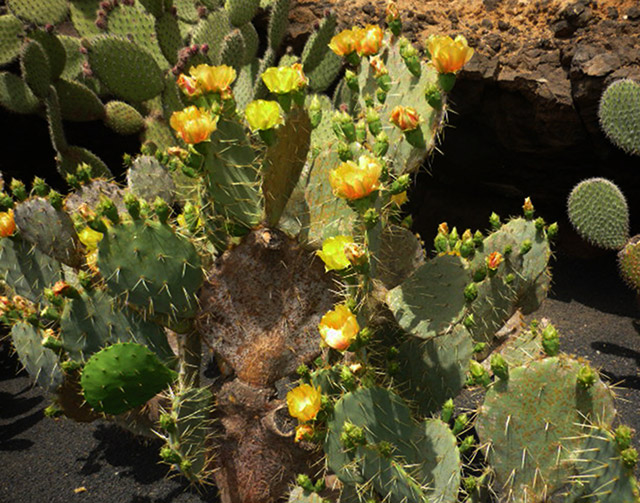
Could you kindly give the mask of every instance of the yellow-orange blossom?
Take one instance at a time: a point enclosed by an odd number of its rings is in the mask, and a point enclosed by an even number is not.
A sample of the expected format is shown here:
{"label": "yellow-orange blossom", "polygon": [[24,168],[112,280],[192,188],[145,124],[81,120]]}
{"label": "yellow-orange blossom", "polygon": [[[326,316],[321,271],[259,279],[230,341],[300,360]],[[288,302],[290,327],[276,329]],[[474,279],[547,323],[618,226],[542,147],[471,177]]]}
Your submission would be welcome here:
{"label": "yellow-orange blossom", "polygon": [[378,160],[368,156],[364,155],[359,158],[358,164],[352,161],[343,162],[338,168],[330,171],[329,176],[329,181],[335,195],[348,200],[355,200],[366,196],[380,187],[379,179],[382,172],[382,166]]}
{"label": "yellow-orange blossom", "polygon": [[454,39],[448,36],[436,35],[431,35],[426,42],[426,47],[430,54],[432,63],[439,73],[454,73],[461,69],[471,58],[474,52],[468,45],[467,40],[460,34]]}
{"label": "yellow-orange blossom", "polygon": [[185,142],[189,144],[196,144],[208,140],[212,132],[216,130],[218,118],[218,115],[213,115],[203,109],[198,108],[194,106],[190,106],[181,111],[174,112],[170,119],[170,124],[178,133]]}

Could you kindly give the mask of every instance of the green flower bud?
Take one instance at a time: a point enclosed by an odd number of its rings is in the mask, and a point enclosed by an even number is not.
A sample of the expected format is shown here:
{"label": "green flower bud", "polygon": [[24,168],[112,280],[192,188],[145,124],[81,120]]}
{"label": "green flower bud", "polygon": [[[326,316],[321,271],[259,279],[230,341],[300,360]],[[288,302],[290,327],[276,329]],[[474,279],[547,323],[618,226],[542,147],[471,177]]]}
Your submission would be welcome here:
{"label": "green flower bud", "polygon": [[527,239],[523,241],[523,242],[520,249],[520,255],[524,255],[530,251],[532,247],[532,243],[531,240]]}
{"label": "green flower bud", "polygon": [[42,197],[46,197],[50,190],[50,188],[43,179],[39,177],[35,177],[32,183],[32,190],[35,195]]}
{"label": "green flower bud", "polygon": [[509,376],[509,369],[508,364],[504,358],[500,354],[496,353],[497,354],[492,355],[491,362],[491,368],[493,373],[499,378],[503,380],[507,380]]}
{"label": "green flower bud", "polygon": [[449,423],[453,415],[454,409],[454,405],[453,401],[450,397],[443,405],[442,407],[441,414],[441,420],[446,423]]}
{"label": "green flower bud", "polygon": [[591,388],[596,381],[596,374],[594,370],[587,364],[583,365],[578,372],[577,380],[579,384],[586,389]]}
{"label": "green flower bud", "polygon": [[14,178],[10,184],[10,189],[13,195],[17,200],[21,202],[27,199],[28,195],[24,183]]}
{"label": "green flower bud", "polygon": [[467,414],[463,413],[456,417],[453,428],[452,429],[452,433],[456,436],[465,430],[469,424],[469,420]]}
{"label": "green flower bud", "polygon": [[557,331],[553,325],[549,325],[542,331],[542,344],[544,352],[549,356],[556,356],[559,351],[559,335]]}
{"label": "green flower bud", "polygon": [[631,446],[631,439],[633,434],[631,428],[625,425],[620,425],[615,431],[615,439],[617,444],[620,451],[627,449]]}
{"label": "green flower bud", "polygon": [[465,287],[464,291],[464,295],[465,299],[469,302],[472,302],[477,298],[478,294],[478,289],[476,283],[470,283]]}
{"label": "green flower bud", "polygon": [[494,230],[498,230],[501,226],[502,225],[500,219],[499,215],[498,215],[494,212],[492,212],[489,219],[489,223],[492,229]]}

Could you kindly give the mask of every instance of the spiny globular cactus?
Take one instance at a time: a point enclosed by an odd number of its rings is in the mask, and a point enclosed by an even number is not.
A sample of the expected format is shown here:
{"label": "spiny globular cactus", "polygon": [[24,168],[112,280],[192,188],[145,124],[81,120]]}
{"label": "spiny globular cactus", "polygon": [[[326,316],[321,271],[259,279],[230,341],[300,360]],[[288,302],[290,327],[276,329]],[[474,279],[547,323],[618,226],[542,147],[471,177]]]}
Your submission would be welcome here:
{"label": "spiny globular cactus", "polygon": [[[579,234],[588,241],[602,248],[618,250],[618,261],[620,274],[627,284],[636,291],[640,291],[640,278],[638,236],[629,237],[629,217],[626,199],[615,183],[602,178],[592,178],[583,181],[574,187],[568,199],[568,210],[569,218]],[[640,85],[629,79],[614,81],[604,92],[601,98],[599,110],[600,125],[607,136],[615,145],[632,155],[640,156]]]}
{"label": "spiny globular cactus", "polygon": [[[493,377],[479,361],[496,348],[502,352],[491,359],[495,390],[537,364],[550,372],[536,377],[540,387],[568,357],[531,355],[532,346],[557,355],[557,333],[544,329],[529,338],[506,342],[495,334],[517,309],[530,312],[543,300],[549,284],[548,261],[557,226],[534,218],[532,201],[524,201],[524,216],[504,223],[494,213],[488,234],[440,227],[433,257],[427,258],[420,240],[407,229],[401,211],[412,174],[432,150],[446,114],[447,98],[457,71],[473,53],[463,39],[430,39],[428,63],[399,35],[400,17],[393,2],[386,11],[389,30],[368,26],[333,35],[335,20],[328,15],[298,60],[289,56],[276,67],[275,52],[283,37],[288,1],[274,0],[265,56],[257,62],[249,21],[259,3],[252,1],[207,2],[205,11],[186,1],[102,3],[97,26],[86,3],[71,1],[68,6],[73,23],[87,31],[86,56],[101,85],[139,112],[145,122],[148,141],[169,131],[171,141],[158,141],[134,159],[127,158],[127,188],[107,179],[100,165],[79,162],[67,170],[71,193],[64,198],[37,178],[30,189],[17,180],[1,196],[0,268],[8,293],[0,298],[0,318],[12,328],[12,339],[27,370],[51,390],[56,407],[69,417],[87,422],[103,416],[137,433],[163,437],[162,459],[194,482],[216,482],[224,502],[281,500],[292,488],[290,501],[330,498],[450,503],[487,489],[490,477],[465,477],[465,464],[477,449],[467,414],[454,415],[453,400],[465,386],[489,386]],[[63,120],[53,90],[61,65],[36,44],[25,51],[22,86],[47,105],[54,126]],[[585,390],[568,390],[580,397],[591,392],[612,411],[606,388],[588,366],[568,363],[570,377]],[[126,58],[101,59],[116,48],[149,73],[149,88],[135,88],[129,77],[117,78]],[[167,47],[177,47],[175,23],[183,41],[220,41],[172,62]],[[332,102],[328,97],[310,96],[341,71],[341,56],[348,68]],[[214,354],[221,376],[213,382],[203,376],[203,355]],[[488,455],[498,477],[519,466]],[[142,21],[129,38],[119,33],[136,14]],[[583,458],[566,474],[569,485],[580,478]],[[56,145],[72,150],[58,126],[51,133]],[[340,484],[325,488],[324,477],[332,473]],[[502,443],[499,432],[490,431],[485,442]],[[179,70],[175,81],[163,72],[172,65]],[[547,446],[536,422],[537,445]],[[503,403],[493,406],[493,414],[503,414]],[[513,402],[508,392],[494,401]],[[608,428],[610,413],[597,418]],[[121,105],[112,105],[124,115],[132,111]],[[162,25],[157,38],[145,36]]]}

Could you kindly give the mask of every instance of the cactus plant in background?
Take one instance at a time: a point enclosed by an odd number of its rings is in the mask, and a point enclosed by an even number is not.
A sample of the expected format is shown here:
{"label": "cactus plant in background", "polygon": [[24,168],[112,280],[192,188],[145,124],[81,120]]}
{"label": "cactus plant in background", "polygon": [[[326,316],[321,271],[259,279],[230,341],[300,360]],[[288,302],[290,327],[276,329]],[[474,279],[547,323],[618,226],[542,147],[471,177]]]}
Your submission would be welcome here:
{"label": "cactus plant in background", "polygon": [[[335,18],[327,16],[298,59],[290,55],[276,66],[276,50],[284,35],[288,0],[272,1],[267,48],[261,60],[255,58],[257,35],[249,24],[260,2],[229,0],[222,9],[216,2],[101,2],[98,12],[86,2],[58,0],[35,16],[12,1],[6,25],[20,34],[43,22],[57,23],[69,16],[86,41],[83,52],[95,77],[92,93],[108,92],[119,99],[112,111],[145,126],[145,137],[156,144],[134,159],[127,158],[127,187],[107,179],[104,167],[79,154],[64,167],[71,190],[65,198],[36,178],[30,189],[15,179],[0,197],[1,321],[11,326],[11,338],[24,367],[51,393],[56,409],[82,422],[104,417],[136,433],[163,437],[162,459],[195,483],[215,481],[224,502],[319,501],[478,502],[476,496],[491,489],[508,502],[539,489],[563,495],[584,502],[611,482],[620,498],[638,501],[627,435],[612,433],[613,406],[610,391],[587,364],[559,354],[556,329],[537,327],[508,341],[496,334],[513,313],[535,311],[548,290],[550,243],[558,228],[535,217],[531,200],[524,201],[524,216],[502,223],[494,213],[488,233],[439,226],[431,257],[407,227],[400,210],[413,174],[433,149],[447,111],[447,92],[472,52],[461,39],[432,39],[427,63],[401,34],[396,4],[388,6],[389,31],[376,26],[356,27],[335,35]],[[65,109],[58,79],[70,71],[59,59],[54,28],[20,45],[22,76],[2,77],[46,109],[59,156],[70,155],[60,123]],[[491,386],[477,415],[478,446],[471,431],[475,423],[466,413],[454,414],[453,400],[466,387]],[[129,63],[149,78],[149,86],[135,86],[129,76],[117,76]],[[216,380],[205,378],[203,357],[213,354],[221,374]],[[343,69],[347,67],[332,99],[319,94]],[[601,468],[593,444],[617,460],[610,468]],[[538,408],[538,399],[548,390],[550,399]],[[552,399],[556,394],[565,400],[562,411]],[[480,361],[492,352],[490,371]],[[181,50],[186,39],[200,49]],[[551,463],[546,453],[561,452]],[[336,485],[324,484],[331,473]]]}
{"label": "cactus plant in background", "polygon": [[[594,245],[607,249],[618,250],[618,261],[620,274],[627,284],[636,291],[640,291],[640,236],[629,236],[629,213],[626,199],[614,182],[601,178],[592,178],[580,182],[572,191],[568,200],[568,212],[570,220],[579,234]],[[640,156],[640,85],[628,78],[612,83],[604,92],[600,102],[599,115],[601,127],[609,139],[617,146],[632,155]]]}

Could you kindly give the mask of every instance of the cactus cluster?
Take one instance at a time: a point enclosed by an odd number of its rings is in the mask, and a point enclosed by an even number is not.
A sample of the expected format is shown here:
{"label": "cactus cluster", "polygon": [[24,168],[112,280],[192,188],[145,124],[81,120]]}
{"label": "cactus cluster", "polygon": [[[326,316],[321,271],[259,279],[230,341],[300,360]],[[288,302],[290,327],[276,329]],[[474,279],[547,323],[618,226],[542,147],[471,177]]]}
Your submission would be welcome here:
{"label": "cactus cluster", "polygon": [[[640,236],[629,236],[629,212],[626,198],[614,182],[603,178],[592,178],[583,181],[574,187],[568,199],[568,214],[571,222],[580,236],[595,245],[607,249],[618,250],[618,263],[621,276],[630,288],[640,291]],[[604,92],[601,98],[599,109],[600,124],[607,137],[617,146],[632,155],[640,156],[640,85],[629,79],[614,81]]]}
{"label": "cactus cluster", "polygon": [[[124,118],[136,109],[154,146],[126,160],[126,187],[108,179],[106,169],[82,156],[64,169],[71,191],[64,197],[37,177],[29,188],[15,179],[0,194],[0,320],[11,327],[11,339],[26,370],[51,393],[56,411],[82,422],[105,417],[137,433],[163,437],[162,459],[195,483],[215,482],[224,501],[346,501],[438,502],[475,501],[483,491],[495,491],[511,502],[538,489],[584,501],[603,487],[614,486],[616,497],[638,499],[631,470],[635,452],[610,425],[614,413],[611,392],[588,365],[559,354],[556,329],[536,327],[507,342],[497,333],[516,312],[534,311],[548,291],[550,244],[558,228],[535,217],[531,200],[524,201],[524,216],[503,222],[493,213],[488,232],[459,231],[441,223],[430,257],[400,211],[413,174],[433,149],[447,111],[447,93],[472,51],[463,39],[430,39],[428,63],[400,33],[400,18],[393,2],[387,8],[388,31],[377,26],[355,27],[335,35],[334,17],[326,16],[298,59],[288,54],[275,67],[275,50],[283,38],[288,1],[272,1],[268,49],[259,61],[250,22],[261,2],[248,0],[209,1],[106,1],[96,5],[72,0],[49,1],[36,17],[18,1],[9,3],[10,15],[29,22],[28,28],[6,17],[3,22],[19,31],[70,18],[82,34],[95,91],[107,90],[124,104],[111,106]],[[5,76],[46,106],[50,122],[59,125],[66,108],[60,105],[60,63],[53,48],[31,37],[20,47],[23,79]],[[456,414],[452,399],[474,385],[490,388],[474,422],[467,414]],[[148,86],[134,85],[130,75],[117,77],[129,63],[148,79]],[[204,357],[213,354],[220,374],[214,381],[204,377]],[[332,99],[316,94],[340,73],[347,67]],[[62,129],[51,127],[59,155],[67,156]],[[616,461],[603,469],[593,444]],[[187,52],[180,49],[186,39],[201,49]],[[326,474],[339,482],[325,485]],[[475,425],[481,446],[470,431]]]}

